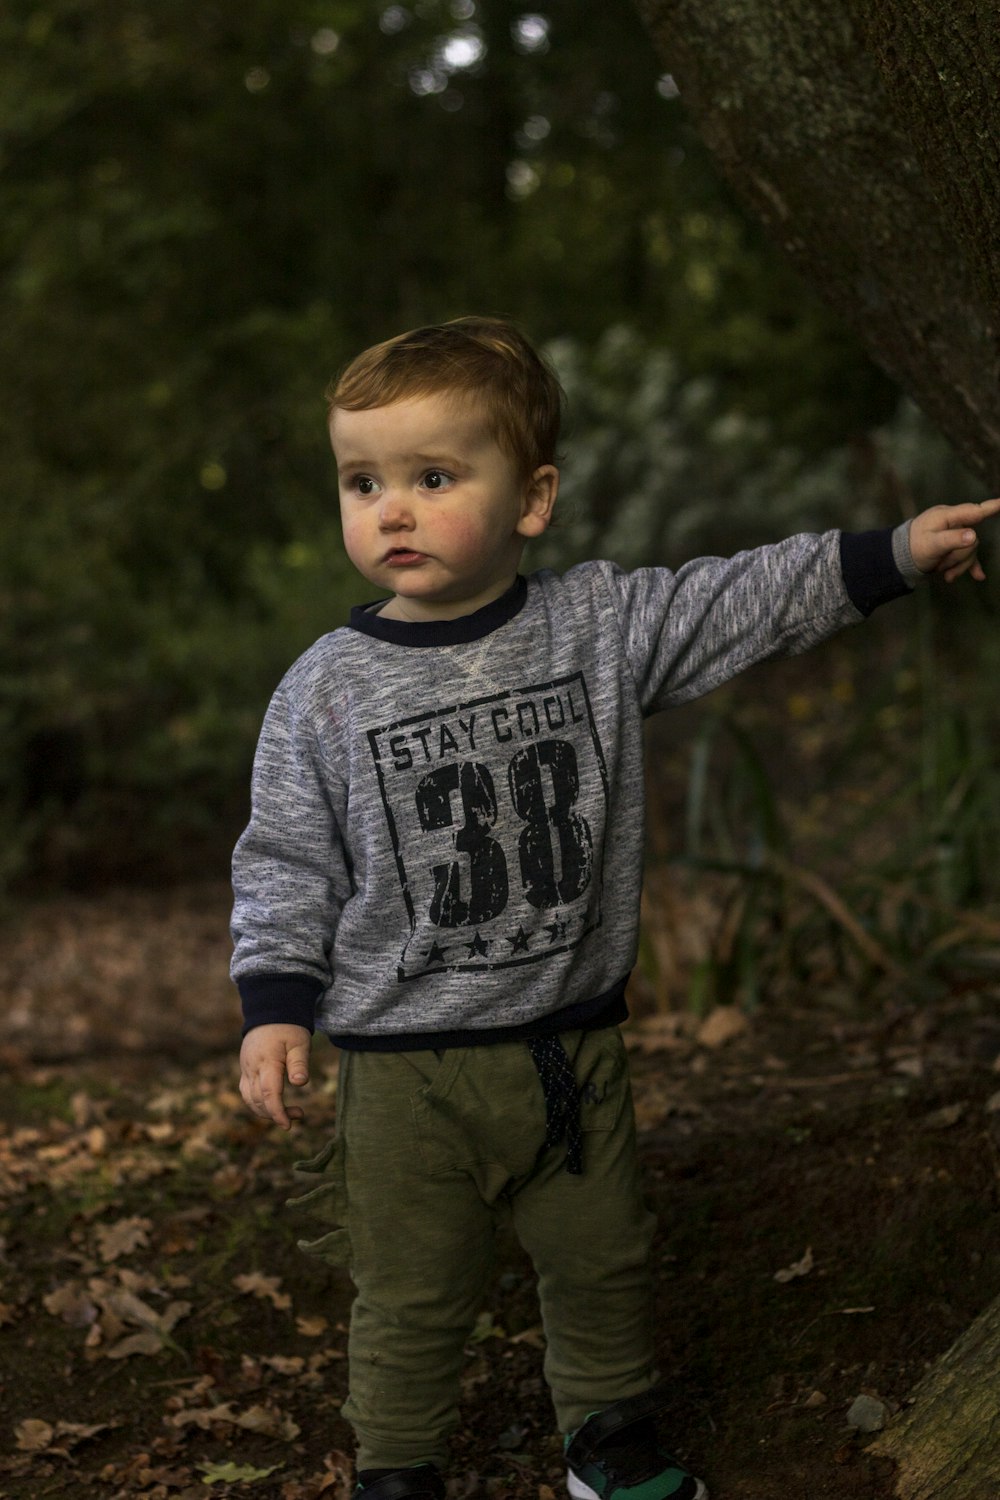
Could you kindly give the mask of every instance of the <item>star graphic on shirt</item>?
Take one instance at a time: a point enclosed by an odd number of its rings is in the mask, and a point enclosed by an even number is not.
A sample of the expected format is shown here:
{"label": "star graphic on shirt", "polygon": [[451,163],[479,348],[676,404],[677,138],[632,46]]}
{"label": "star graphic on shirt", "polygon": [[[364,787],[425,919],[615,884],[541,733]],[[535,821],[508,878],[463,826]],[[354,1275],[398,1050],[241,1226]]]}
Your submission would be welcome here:
{"label": "star graphic on shirt", "polygon": [[488,947],[477,930],[471,943],[467,944],[469,956],[486,956],[488,952]]}
{"label": "star graphic on shirt", "polygon": [[557,918],[549,925],[544,930],[550,934],[550,946],[566,937],[567,923]]}
{"label": "star graphic on shirt", "polygon": [[520,925],[514,937],[508,937],[507,940],[511,945],[512,953],[527,951],[529,947],[529,937]]}
{"label": "star graphic on shirt", "polygon": [[428,967],[436,963],[444,963],[446,958],[446,950],[442,949],[435,940],[430,950],[425,955]]}

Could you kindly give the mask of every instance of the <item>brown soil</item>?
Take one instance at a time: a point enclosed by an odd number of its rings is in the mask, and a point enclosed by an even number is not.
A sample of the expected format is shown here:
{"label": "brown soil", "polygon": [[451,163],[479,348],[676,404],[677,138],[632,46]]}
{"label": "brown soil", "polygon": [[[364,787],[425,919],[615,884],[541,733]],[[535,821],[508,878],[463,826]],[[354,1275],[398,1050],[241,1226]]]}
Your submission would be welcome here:
{"label": "brown soil", "polygon": [[[297,1226],[277,1210],[294,1185],[290,1166],[328,1136],[335,1108],[335,1061],[328,1051],[309,1095],[307,1125],[292,1139],[247,1120],[235,1089],[235,1009],[226,980],[225,889],[207,885],[171,893],[52,901],[10,921],[0,944],[5,1136],[0,1151],[4,1282],[0,1305],[0,1495],[8,1497],[243,1496],[295,1500],[348,1495],[350,1435],[338,1412],[345,1391],[344,1334],[350,1283],[294,1249]],[[682,1014],[651,1015],[629,1025],[645,1167],[661,1226],[656,1252],[661,1346],[671,1440],[721,1500],[871,1500],[891,1494],[891,1475],[870,1459],[846,1412],[859,1393],[874,1394],[891,1414],[925,1369],[1000,1290],[1000,1020],[979,992],[923,1008],[859,1015],[839,999],[802,996],[773,1015],[762,1008],[727,1042]],[[559,1449],[540,1372],[538,1313],[528,1266],[509,1243],[467,1357],[464,1425],[454,1445],[452,1493],[546,1500],[563,1494]]]}

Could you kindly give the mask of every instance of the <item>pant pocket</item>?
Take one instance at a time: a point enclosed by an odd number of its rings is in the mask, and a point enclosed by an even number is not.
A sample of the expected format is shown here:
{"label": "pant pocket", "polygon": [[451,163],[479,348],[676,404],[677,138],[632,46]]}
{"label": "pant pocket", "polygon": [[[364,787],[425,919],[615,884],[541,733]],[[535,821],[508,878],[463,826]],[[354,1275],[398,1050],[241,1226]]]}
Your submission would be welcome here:
{"label": "pant pocket", "polygon": [[511,1178],[530,1170],[545,1135],[545,1113],[540,1084],[524,1043],[515,1043],[456,1049],[445,1054],[439,1073],[428,1085],[417,1090],[412,1099],[413,1124],[424,1169],[432,1175],[489,1166],[502,1167]]}
{"label": "pant pocket", "polygon": [[345,1267],[351,1263],[351,1249],[349,1233],[345,1223],[347,1216],[347,1198],[344,1161],[344,1145],[339,1133],[315,1157],[295,1164],[294,1172],[308,1181],[317,1177],[324,1179],[307,1192],[286,1201],[286,1207],[295,1215],[301,1214],[338,1227],[329,1230],[315,1239],[299,1239],[297,1243],[300,1250],[323,1260],[330,1265]]}
{"label": "pant pocket", "polygon": [[630,1099],[630,1085],[627,1056],[623,1039],[618,1027],[584,1034],[580,1057],[574,1069],[579,1090],[581,1127],[583,1131],[611,1131],[616,1127],[623,1108]]}

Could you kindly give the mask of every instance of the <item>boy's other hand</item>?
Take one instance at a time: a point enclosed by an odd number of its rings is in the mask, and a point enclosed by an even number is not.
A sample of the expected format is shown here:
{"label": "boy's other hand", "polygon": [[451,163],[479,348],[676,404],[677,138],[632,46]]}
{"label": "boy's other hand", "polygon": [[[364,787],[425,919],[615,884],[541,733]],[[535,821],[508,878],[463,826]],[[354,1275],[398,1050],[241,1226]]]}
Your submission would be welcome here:
{"label": "boy's other hand", "polygon": [[255,1115],[272,1120],[284,1130],[290,1129],[292,1120],[300,1121],[305,1117],[301,1106],[291,1105],[286,1109],[284,1102],[284,1088],[286,1076],[292,1085],[302,1086],[308,1083],[311,1035],[307,1028],[289,1024],[268,1024],[253,1028],[243,1039],[240,1056],[241,1073],[240,1092],[244,1102]]}
{"label": "boy's other hand", "polygon": [[976,581],[984,581],[985,574],[976,555],[978,543],[976,533],[972,528],[982,521],[1000,513],[1000,498],[977,503],[933,507],[919,514],[912,522],[909,535],[910,549],[914,564],[923,573],[941,573],[949,583],[968,571]]}

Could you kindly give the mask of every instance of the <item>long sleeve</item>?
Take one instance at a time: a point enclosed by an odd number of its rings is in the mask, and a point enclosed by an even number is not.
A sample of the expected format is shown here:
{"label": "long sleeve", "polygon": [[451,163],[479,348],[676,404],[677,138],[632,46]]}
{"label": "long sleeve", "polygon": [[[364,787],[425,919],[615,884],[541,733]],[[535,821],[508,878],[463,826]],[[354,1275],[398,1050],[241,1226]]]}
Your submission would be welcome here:
{"label": "long sleeve", "polygon": [[627,574],[609,564],[601,564],[645,714],[703,695],[761,660],[805,651],[847,625],[858,622],[880,602],[907,593],[910,587],[894,559],[892,531],[857,534],[796,535],[782,542],[725,558],[699,558],[676,571],[647,567]]}
{"label": "long sleeve", "polygon": [[339,915],[351,891],[350,871],[331,798],[331,777],[310,719],[293,707],[284,684],[273,698],[261,732],[253,771],[251,820],[236,847],[233,860],[234,907],[231,927],[235,948],[230,972],[240,991],[247,1027],[278,1021],[313,1027],[316,1001],[331,983],[331,953]]}

